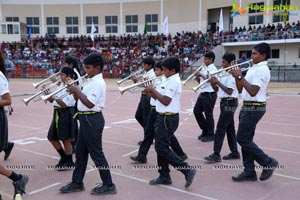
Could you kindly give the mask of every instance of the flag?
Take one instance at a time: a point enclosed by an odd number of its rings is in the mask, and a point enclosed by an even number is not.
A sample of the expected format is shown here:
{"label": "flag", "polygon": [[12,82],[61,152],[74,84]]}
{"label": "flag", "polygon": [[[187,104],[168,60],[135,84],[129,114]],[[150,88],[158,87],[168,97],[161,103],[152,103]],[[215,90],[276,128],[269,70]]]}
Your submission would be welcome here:
{"label": "flag", "polygon": [[164,21],[162,27],[162,31],[164,35],[168,35],[169,34],[168,27],[168,16],[167,16]]}
{"label": "flag", "polygon": [[219,23],[219,33],[223,31],[224,30],[223,19],[222,8],[220,12]]}
{"label": "flag", "polygon": [[29,40],[32,34],[32,26],[30,26],[28,30],[28,40]]}
{"label": "flag", "polygon": [[147,22],[146,20],[144,27],[144,35],[147,34],[148,30],[148,29],[147,25],[148,27]]}
{"label": "flag", "polygon": [[94,42],[94,33],[97,31],[95,26],[93,22],[92,23],[92,24],[90,36],[93,42]]}

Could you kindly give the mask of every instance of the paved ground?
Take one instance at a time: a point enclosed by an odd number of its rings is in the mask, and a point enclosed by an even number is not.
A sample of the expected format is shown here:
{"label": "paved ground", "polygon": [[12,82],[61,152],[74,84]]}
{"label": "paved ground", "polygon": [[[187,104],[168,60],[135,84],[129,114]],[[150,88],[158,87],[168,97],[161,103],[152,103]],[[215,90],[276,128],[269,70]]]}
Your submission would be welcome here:
{"label": "paved ground", "polygon": [[[267,112],[257,127],[255,139],[258,145],[262,147],[265,152],[279,160],[280,166],[270,180],[264,182],[236,183],[231,181],[231,176],[241,172],[242,160],[229,161],[208,165],[202,159],[211,153],[213,143],[203,143],[197,140],[200,130],[192,113],[193,106],[198,96],[186,86],[182,96],[182,106],[180,116],[180,125],[176,134],[184,150],[189,156],[188,163],[196,167],[198,171],[193,184],[188,190],[184,188],[184,176],[175,170],[170,171],[174,183],[170,186],[150,186],[147,181],[158,176],[156,169],[156,155],[152,146],[148,156],[148,163],[144,165],[137,164],[130,161],[129,156],[135,155],[138,150],[137,142],[142,138],[142,129],[134,119],[134,115],[139,99],[139,94],[126,93],[121,96],[114,80],[106,80],[108,86],[106,107],[103,112],[106,120],[106,125],[103,135],[103,143],[105,154],[112,168],[113,179],[117,186],[118,194],[99,197],[91,195],[89,191],[100,181],[98,174],[93,168],[93,162],[89,159],[89,166],[84,180],[86,191],[63,195],[58,192],[59,188],[71,180],[72,171],[58,172],[49,168],[58,162],[58,155],[46,139],[47,133],[52,115],[51,105],[40,102],[32,102],[26,107],[21,99],[29,96],[19,96],[23,94],[30,94],[37,91],[30,85],[34,80],[11,79],[10,88],[13,99],[14,113],[8,117],[9,123],[9,139],[16,143],[10,159],[6,161],[0,160],[1,164],[14,169],[18,172],[29,175],[30,181],[26,189],[27,193],[23,199],[28,200],[99,199],[116,199],[120,200],[131,199],[187,199],[191,200],[197,199],[264,200],[298,199],[300,195],[299,189],[300,185],[300,155],[299,144],[300,140],[299,129],[300,112],[299,108],[300,100],[300,84],[280,84],[274,83],[270,84],[268,101]],[[11,199],[13,192],[11,181],[1,176],[0,183],[0,191],[4,200]],[[222,155],[229,153],[227,141],[225,141],[222,151]],[[218,120],[219,108],[218,100],[214,112],[215,120]],[[238,115],[238,110],[236,114],[236,124]],[[256,172],[260,175],[259,167]]]}

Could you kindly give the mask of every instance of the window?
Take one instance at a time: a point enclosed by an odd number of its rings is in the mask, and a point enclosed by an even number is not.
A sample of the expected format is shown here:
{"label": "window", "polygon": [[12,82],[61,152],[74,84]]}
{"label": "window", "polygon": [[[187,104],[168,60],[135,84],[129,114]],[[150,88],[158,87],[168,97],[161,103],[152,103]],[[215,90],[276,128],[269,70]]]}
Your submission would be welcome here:
{"label": "window", "polygon": [[265,11],[259,9],[260,6],[264,6],[264,2],[257,2],[259,3],[255,3],[251,4],[251,8],[250,6],[248,10],[249,16],[249,23],[248,23],[249,25],[258,24],[263,24],[263,14],[261,14]]}
{"label": "window", "polygon": [[19,17],[6,17],[6,21],[9,22],[19,22]]}
{"label": "window", "polygon": [[158,14],[146,14],[145,17],[145,22],[147,22],[147,31],[150,32],[158,32]]}
{"label": "window", "polygon": [[46,20],[47,25],[59,25],[59,18],[57,17],[47,17]]}
{"label": "window", "polygon": [[86,18],[86,22],[87,30],[86,28],[87,33],[91,33],[92,24],[93,22],[96,28],[95,34],[96,33],[98,33],[98,27],[97,29],[98,25],[98,16],[87,16]]}
{"label": "window", "polygon": [[279,58],[280,52],[280,50],[278,49],[272,49],[271,52],[271,54],[270,58]]}
{"label": "window", "polygon": [[252,50],[242,50],[240,51],[239,52],[239,58],[241,58],[241,55],[244,53],[246,53],[246,57],[249,58],[251,58]]}
{"label": "window", "polygon": [[263,15],[256,15],[252,16],[249,16],[249,25],[258,24],[263,24]]}
{"label": "window", "polygon": [[47,33],[54,34],[59,34],[59,18],[57,17],[47,17],[46,20],[47,29]]}
{"label": "window", "polygon": [[126,32],[131,33],[138,32],[138,16],[136,15],[128,15],[125,17],[126,27]]}
{"label": "window", "polygon": [[[275,11],[274,9],[273,14],[273,20],[274,24],[276,22],[280,22],[289,21],[289,13],[288,11],[286,12],[282,10],[280,11]],[[273,4],[276,5],[290,5],[290,0],[274,0]]]}
{"label": "window", "polygon": [[78,17],[66,17],[66,24],[67,34],[78,34],[79,32],[78,23],[79,25],[78,21]]}
{"label": "window", "polygon": [[39,25],[40,25],[39,21],[39,17],[26,17],[27,28],[27,32],[28,32],[30,27],[32,27],[32,34],[39,34],[40,32]]}
{"label": "window", "polygon": [[118,17],[116,16],[105,16],[106,34],[107,33],[118,33]]}

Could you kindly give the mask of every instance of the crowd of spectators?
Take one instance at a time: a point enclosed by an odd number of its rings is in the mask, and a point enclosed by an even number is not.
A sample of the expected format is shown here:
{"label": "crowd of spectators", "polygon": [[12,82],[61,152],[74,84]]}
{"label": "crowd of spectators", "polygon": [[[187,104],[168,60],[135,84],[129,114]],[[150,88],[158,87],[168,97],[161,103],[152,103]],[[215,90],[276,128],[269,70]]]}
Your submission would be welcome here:
{"label": "crowd of spectators", "polygon": [[133,70],[140,67],[142,58],[146,56],[153,56],[157,60],[165,58],[167,56],[175,56],[179,57],[183,64],[182,71],[189,65],[196,61],[206,52],[212,49],[223,42],[233,42],[263,40],[289,38],[300,38],[300,21],[291,23],[287,23],[284,27],[280,22],[276,26],[273,24],[264,25],[234,28],[232,31],[211,33],[193,32],[183,32],[166,36],[162,34],[149,34],[143,35],[139,34],[118,36],[114,35],[107,37],[96,35],[93,42],[89,36],[74,36],[59,38],[52,34],[47,34],[43,37],[32,38],[28,43],[8,43],[2,42],[1,49],[6,51],[9,57],[15,64],[19,64],[22,68],[22,72],[23,76],[27,76],[26,69],[28,69],[28,65],[33,68],[39,68],[47,70],[57,71],[64,64],[63,61],[66,56],[71,55],[76,56],[80,62],[89,54],[93,52],[97,52],[101,53],[105,61],[104,72],[111,77],[116,77],[125,76]]}

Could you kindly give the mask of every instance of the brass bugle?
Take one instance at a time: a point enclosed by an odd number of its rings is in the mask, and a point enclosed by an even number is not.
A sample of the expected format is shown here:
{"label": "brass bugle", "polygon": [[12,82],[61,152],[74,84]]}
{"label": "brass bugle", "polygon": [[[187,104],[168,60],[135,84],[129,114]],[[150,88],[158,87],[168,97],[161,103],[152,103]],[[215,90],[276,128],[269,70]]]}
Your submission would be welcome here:
{"label": "brass bugle", "polygon": [[196,86],[192,88],[194,92],[195,92],[208,82],[209,82],[211,78],[216,77],[222,77],[228,75],[230,70],[235,69],[241,65],[247,64],[250,65],[246,68],[242,68],[241,71],[245,71],[249,69],[251,67],[251,63],[254,61],[251,59],[250,60],[237,64],[231,66],[226,68],[223,68],[209,74],[209,77]]}
{"label": "brass bugle", "polygon": [[87,75],[86,73],[84,76],[80,77],[77,79],[73,81],[72,81],[63,87],[59,88],[51,93],[46,95],[41,96],[41,99],[45,101],[46,101],[51,97],[57,94],[65,89],[70,85],[72,85],[78,82],[82,79],[84,79]]}
{"label": "brass bugle", "polygon": [[40,85],[45,83],[50,80],[56,76],[58,76],[60,74],[60,70],[59,72],[53,74],[39,82],[35,83],[33,83],[33,86],[36,88],[40,86]]}
{"label": "brass bugle", "polygon": [[145,86],[149,86],[150,84],[156,80],[157,80],[159,81],[155,83],[158,84],[160,84],[162,80],[160,78],[156,77],[154,78],[140,82],[127,86],[123,87],[119,87],[119,90],[122,96],[125,93],[123,92],[134,90],[132,89],[139,88]]}
{"label": "brass bugle", "polygon": [[118,85],[122,84],[123,82],[129,80],[131,77],[136,76],[144,71],[144,69],[141,69],[133,73],[121,80],[117,81],[116,81]]}
{"label": "brass bugle", "polygon": [[40,94],[41,95],[44,94],[47,90],[51,90],[49,89],[51,88],[59,83],[61,80],[57,80],[57,81],[53,83],[49,86],[46,88],[45,88],[31,96],[27,98],[22,99],[22,100],[26,105],[27,106],[30,101],[34,99],[36,99],[36,97],[40,97],[39,99],[41,99]]}
{"label": "brass bugle", "polygon": [[196,76],[197,73],[200,72],[205,65],[204,63],[194,71],[186,80],[182,81],[183,86],[184,85],[189,81],[195,76]]}

